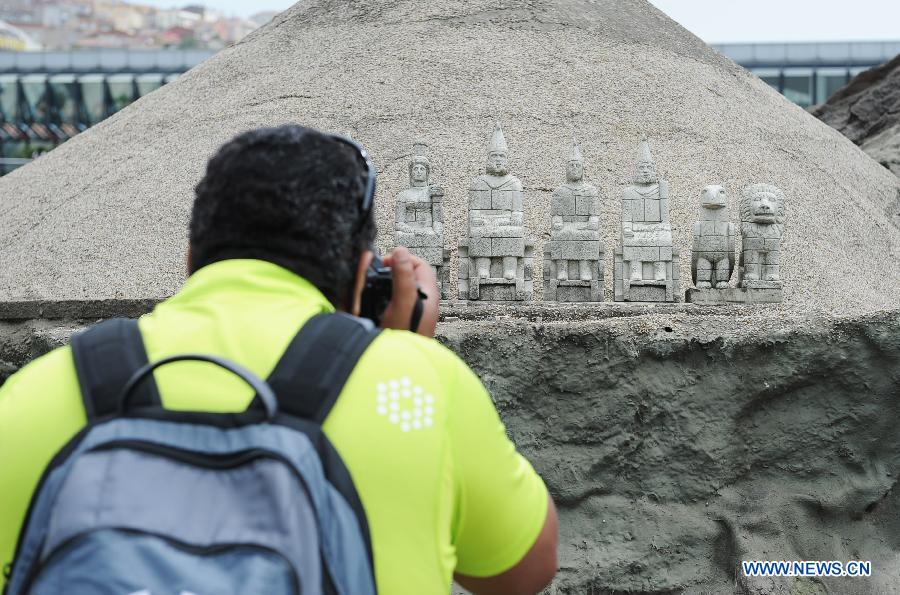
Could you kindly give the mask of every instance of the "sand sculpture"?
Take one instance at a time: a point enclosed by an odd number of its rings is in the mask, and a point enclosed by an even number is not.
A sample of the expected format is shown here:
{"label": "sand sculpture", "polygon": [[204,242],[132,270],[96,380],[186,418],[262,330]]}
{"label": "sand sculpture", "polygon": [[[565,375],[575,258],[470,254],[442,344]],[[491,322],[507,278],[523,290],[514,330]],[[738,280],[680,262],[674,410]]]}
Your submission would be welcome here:
{"label": "sand sculpture", "polygon": [[701,220],[695,224],[692,260],[692,272],[696,287],[688,290],[685,298],[688,302],[708,304],[782,302],[783,296],[780,268],[781,239],[784,223],[784,195],[777,187],[767,184],[755,184],[744,189],[741,200],[741,245],[738,287],[732,288],[727,285],[734,267],[734,224],[730,223],[725,202],[725,190],[720,186],[706,186],[701,197]]}
{"label": "sand sculpture", "polygon": [[673,247],[672,227],[669,218],[669,195],[667,182],[659,178],[646,136],[641,139],[635,170],[634,184],[625,189],[622,200],[621,246],[616,251],[614,273],[614,291],[615,301],[673,302],[678,300],[679,285],[678,252]]}
{"label": "sand sculpture", "polygon": [[[780,248],[784,219],[784,195],[776,186],[758,183],[744,189],[741,202],[742,247],[739,287],[731,288],[728,284],[735,267],[735,226],[730,220],[724,186],[706,185],[700,196],[700,219],[694,224],[691,269],[695,287],[687,290],[684,301],[707,304],[781,302]],[[508,171],[508,147],[499,121],[490,142],[485,172],[474,179],[469,190],[469,236],[459,242],[459,297],[463,300],[506,301],[531,301],[533,245],[525,239],[523,187],[520,180]],[[633,184],[624,190],[622,202],[621,247],[616,250],[614,281],[615,301],[677,302],[679,280],[678,259],[669,218],[669,195],[667,182],[659,178],[646,136],[640,143]],[[574,135],[566,164],[566,182],[554,190],[551,206],[551,233],[544,252],[544,300],[551,302],[603,302],[603,252],[601,243],[599,194],[597,188],[584,180],[584,159]],[[406,247],[436,268],[442,298],[449,293],[449,252],[444,248],[442,204],[445,190],[430,183],[431,166],[424,143],[414,143],[409,165],[409,187],[396,194],[395,243]]]}
{"label": "sand sculpture", "polygon": [[490,142],[485,173],[474,178],[469,192],[468,237],[459,242],[459,299],[502,301],[530,301],[532,292],[532,261],[533,247],[525,238],[523,203],[523,188],[520,180],[508,172],[508,149],[501,125],[497,122]]}
{"label": "sand sculpture", "polygon": [[603,300],[603,252],[600,239],[599,208],[599,197],[597,188],[584,180],[584,160],[578,143],[573,136],[571,151],[566,164],[566,182],[553,192],[551,211],[551,237],[544,255],[544,300],[566,302],[598,302]]}
{"label": "sand sculpture", "polygon": [[754,295],[753,301],[781,301],[783,287],[780,274],[780,262],[781,242],[785,219],[785,197],[781,190],[771,184],[755,184],[745,188],[742,193],[740,210],[742,246],[740,257],[739,286],[746,290],[765,290]]}
{"label": "sand sculpture", "polygon": [[409,186],[396,195],[395,245],[408,247],[412,253],[423,259],[435,268],[442,298],[446,298],[449,285],[447,277],[449,269],[449,253],[444,247],[443,219],[442,206],[444,191],[440,186],[430,184],[431,165],[427,155],[428,146],[423,143],[415,143],[409,164]]}
{"label": "sand sculpture", "polygon": [[726,293],[735,263],[735,225],[729,221],[726,199],[727,193],[723,186],[711,185],[704,188],[701,194],[700,219],[695,223],[693,235],[692,266],[692,278],[696,288],[688,289],[685,301],[700,303],[718,303],[726,301]]}
{"label": "sand sculpture", "polygon": [[729,222],[725,188],[713,185],[705,187],[701,194],[701,220],[695,224],[692,263],[692,273],[694,281],[698,289],[723,289],[727,287],[734,267],[734,224]]}

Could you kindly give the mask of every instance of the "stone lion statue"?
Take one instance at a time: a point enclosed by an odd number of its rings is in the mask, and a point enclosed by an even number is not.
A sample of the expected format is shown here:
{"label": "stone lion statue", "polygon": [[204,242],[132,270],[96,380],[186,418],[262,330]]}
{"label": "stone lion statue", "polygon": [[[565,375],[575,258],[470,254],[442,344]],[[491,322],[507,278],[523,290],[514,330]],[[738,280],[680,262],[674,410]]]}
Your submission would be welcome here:
{"label": "stone lion statue", "polygon": [[785,217],[785,196],[781,190],[771,184],[754,184],[743,189],[740,203],[742,247],[740,255],[740,287],[781,288],[780,267],[781,240],[783,233]]}

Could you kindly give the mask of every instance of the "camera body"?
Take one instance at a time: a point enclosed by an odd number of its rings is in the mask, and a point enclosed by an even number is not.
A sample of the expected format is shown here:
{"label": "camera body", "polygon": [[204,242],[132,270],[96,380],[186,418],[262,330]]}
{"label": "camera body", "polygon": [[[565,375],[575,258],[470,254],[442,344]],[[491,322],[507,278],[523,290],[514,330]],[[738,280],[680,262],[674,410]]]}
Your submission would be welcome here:
{"label": "camera body", "polygon": [[375,255],[367,271],[365,283],[361,296],[360,311],[360,316],[372,320],[376,327],[380,325],[385,311],[391,301],[393,292],[393,280],[391,268],[385,266],[379,257]]}

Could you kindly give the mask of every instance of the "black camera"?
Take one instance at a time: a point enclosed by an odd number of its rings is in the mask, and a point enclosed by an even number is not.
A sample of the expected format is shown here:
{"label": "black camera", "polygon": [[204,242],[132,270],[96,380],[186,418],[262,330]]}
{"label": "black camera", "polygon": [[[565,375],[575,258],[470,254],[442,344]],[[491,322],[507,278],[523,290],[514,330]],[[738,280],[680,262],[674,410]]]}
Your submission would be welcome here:
{"label": "black camera", "polygon": [[[391,268],[385,266],[376,252],[367,271],[365,283],[361,297],[360,310],[360,316],[372,320],[376,326],[380,326],[385,312],[393,296],[393,277]],[[414,332],[418,329],[424,310],[423,301],[427,299],[427,294],[417,287],[417,297],[411,317],[409,329]]]}
{"label": "black camera", "polygon": [[376,326],[380,325],[385,311],[392,299],[393,285],[392,269],[385,266],[379,257],[375,255],[367,271],[365,283],[361,297],[360,316],[372,320]]}

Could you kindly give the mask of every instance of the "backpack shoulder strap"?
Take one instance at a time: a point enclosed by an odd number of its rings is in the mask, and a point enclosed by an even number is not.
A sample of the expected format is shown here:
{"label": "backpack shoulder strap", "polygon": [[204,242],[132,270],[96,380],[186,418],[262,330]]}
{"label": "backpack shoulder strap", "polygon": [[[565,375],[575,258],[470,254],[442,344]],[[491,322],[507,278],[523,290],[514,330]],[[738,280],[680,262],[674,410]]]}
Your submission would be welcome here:
{"label": "backpack shoulder strap", "polygon": [[[72,337],[71,342],[72,352],[88,422],[116,413],[119,408],[118,400],[123,387],[137,370],[148,363],[148,358],[136,319],[110,319],[102,322]],[[132,402],[137,406],[159,406],[161,402],[157,388],[151,377],[136,387]]]}
{"label": "backpack shoulder strap", "polygon": [[305,324],[291,342],[284,354],[266,381],[278,397],[280,410],[294,416],[312,420],[321,425],[330,412],[359,359],[380,331],[364,320],[342,313],[317,314]]}

